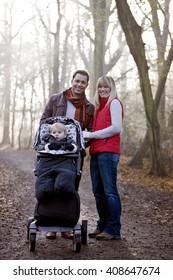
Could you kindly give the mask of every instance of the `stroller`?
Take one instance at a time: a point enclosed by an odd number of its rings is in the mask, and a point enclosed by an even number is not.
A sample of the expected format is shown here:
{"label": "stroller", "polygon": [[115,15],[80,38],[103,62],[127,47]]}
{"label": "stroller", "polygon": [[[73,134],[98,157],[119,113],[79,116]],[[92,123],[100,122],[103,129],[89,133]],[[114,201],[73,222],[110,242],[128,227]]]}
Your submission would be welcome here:
{"label": "stroller", "polygon": [[[34,213],[34,217],[29,217],[27,224],[27,238],[30,251],[35,251],[36,241],[36,235],[38,231],[55,232],[62,232],[73,231],[73,250],[76,252],[80,252],[81,248],[81,244],[86,245],[87,243],[87,220],[82,220],[81,226],[78,222],[80,215],[80,198],[78,193],[78,189],[82,171],[82,166],[84,155],[84,142],[80,125],[78,122],[73,119],[66,117],[52,117],[45,120],[45,122],[39,126],[34,140],[33,147],[37,153],[35,173],[37,177],[35,187],[35,193],[37,200]],[[66,127],[68,137],[72,138],[78,146],[78,149],[75,153],[70,151],[61,150],[53,150],[49,151],[45,150],[39,150],[38,148],[43,141],[45,134],[49,132],[50,125],[56,122],[62,122]],[[56,185],[63,185],[55,193],[53,187],[60,179],[62,183],[65,177],[67,183],[63,184],[59,183]],[[74,175],[70,177],[72,173]],[[70,170],[72,169],[74,173]]]}

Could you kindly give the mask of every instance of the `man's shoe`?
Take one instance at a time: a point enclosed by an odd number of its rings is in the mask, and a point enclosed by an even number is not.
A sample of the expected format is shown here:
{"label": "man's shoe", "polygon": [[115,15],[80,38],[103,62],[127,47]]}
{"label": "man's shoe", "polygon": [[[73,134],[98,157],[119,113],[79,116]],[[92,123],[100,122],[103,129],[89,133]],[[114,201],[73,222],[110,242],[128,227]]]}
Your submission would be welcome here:
{"label": "man's shoe", "polygon": [[96,229],[94,232],[88,234],[89,237],[92,238],[97,238],[95,237],[102,233],[101,231]]}
{"label": "man's shoe", "polygon": [[112,240],[116,240],[121,238],[120,235],[114,236],[111,235],[105,232],[104,232],[100,233],[100,234],[96,236],[96,240],[105,241]]}
{"label": "man's shoe", "polygon": [[66,232],[61,232],[61,236],[66,239],[73,239],[73,235],[72,232],[68,231]]}
{"label": "man's shoe", "polygon": [[47,232],[46,237],[48,239],[56,239],[56,232]]}

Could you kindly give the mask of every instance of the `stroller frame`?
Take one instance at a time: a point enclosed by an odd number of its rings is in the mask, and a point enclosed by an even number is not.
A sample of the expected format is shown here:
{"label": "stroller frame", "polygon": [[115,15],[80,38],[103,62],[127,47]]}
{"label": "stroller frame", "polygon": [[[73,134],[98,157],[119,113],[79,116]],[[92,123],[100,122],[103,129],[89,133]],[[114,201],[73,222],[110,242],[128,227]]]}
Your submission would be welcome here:
{"label": "stroller frame", "polygon": [[82,224],[81,225],[77,223],[74,227],[70,227],[50,226],[42,226],[38,224],[37,225],[37,221],[34,217],[30,217],[28,220],[27,225],[27,240],[29,244],[29,249],[32,253],[33,252],[35,251],[36,243],[36,238],[37,232],[42,231],[49,232],[47,231],[53,232],[57,232],[55,233],[62,232],[73,231],[73,251],[76,251],[74,252],[79,253],[81,249],[81,244],[83,245],[87,245],[87,220],[82,220]]}
{"label": "stroller frame", "polygon": [[[73,233],[73,251],[79,253],[81,249],[81,245],[86,245],[87,243],[87,224],[88,224],[87,220],[82,220],[81,224],[77,223],[73,226],[61,226],[61,225],[57,223],[58,224],[53,223],[52,225],[46,225],[46,223],[40,223],[34,214],[34,217],[29,217],[27,223],[27,239],[29,246],[29,250],[34,253],[36,245],[36,240],[37,232],[45,231],[46,232],[63,232],[72,231]],[[77,154],[64,154],[58,156],[70,158],[73,157],[76,163],[76,176],[78,176],[80,182],[80,180],[82,171],[81,168],[81,157],[84,147],[81,129],[79,123],[76,121],[67,117],[52,117],[45,120],[44,124],[51,124],[55,122],[61,122],[65,124],[70,124],[71,122],[75,126],[78,133],[76,134],[77,142],[79,146],[79,150]],[[40,157],[50,157],[50,155],[45,153],[41,154],[41,153],[37,151],[37,147],[41,140],[40,137],[40,132],[42,124],[39,127],[35,137],[35,140],[33,144],[33,147],[37,152],[38,159]],[[57,155],[53,155],[54,158]],[[79,197],[78,192],[77,195]]]}

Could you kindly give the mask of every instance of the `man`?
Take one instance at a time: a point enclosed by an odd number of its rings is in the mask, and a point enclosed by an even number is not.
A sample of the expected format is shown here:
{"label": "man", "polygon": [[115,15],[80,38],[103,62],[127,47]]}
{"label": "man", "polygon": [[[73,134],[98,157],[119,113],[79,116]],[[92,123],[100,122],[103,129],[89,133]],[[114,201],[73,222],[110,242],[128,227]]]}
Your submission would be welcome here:
{"label": "man", "polygon": [[76,119],[76,120],[80,122],[83,131],[86,127],[89,132],[91,130],[92,126],[94,110],[94,105],[89,102],[86,97],[85,93],[85,89],[87,88],[89,80],[89,75],[86,71],[82,70],[78,70],[73,74],[71,82],[72,86],[68,89],[61,93],[52,95],[49,100],[47,104],[40,120],[40,122],[42,122],[47,118],[55,116],[65,116]]}
{"label": "man", "polygon": [[[89,102],[86,97],[85,92],[89,82],[89,74],[84,70],[77,70],[72,77],[71,84],[70,88],[61,93],[52,95],[49,100],[47,104],[40,120],[40,123],[44,122],[44,120],[50,117],[59,116],[66,116],[74,119],[80,122],[82,130],[85,130],[85,127],[89,132],[92,128],[93,119],[94,111],[94,105]],[[52,239],[56,239],[56,232],[48,232],[45,238]],[[69,239],[72,238],[71,232],[61,232],[62,237]]]}

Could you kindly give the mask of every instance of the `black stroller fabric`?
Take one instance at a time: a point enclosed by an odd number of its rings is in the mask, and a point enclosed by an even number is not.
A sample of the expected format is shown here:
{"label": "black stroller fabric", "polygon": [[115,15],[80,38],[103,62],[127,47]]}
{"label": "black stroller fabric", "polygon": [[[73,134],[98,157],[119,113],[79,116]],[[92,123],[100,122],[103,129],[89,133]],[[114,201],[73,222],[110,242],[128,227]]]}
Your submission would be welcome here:
{"label": "black stroller fabric", "polygon": [[77,192],[68,196],[62,195],[55,197],[48,201],[42,202],[37,202],[35,209],[35,213],[34,216],[40,226],[52,226],[57,225],[61,227],[74,227],[77,223],[79,219],[80,213],[80,201],[78,193]]}
{"label": "black stroller fabric", "polygon": [[38,174],[38,178],[36,179],[35,186],[35,195],[38,201],[46,201],[51,199],[56,195],[62,194],[67,195],[74,194],[76,191],[75,186],[75,182],[77,174],[76,173],[75,163],[73,159],[69,158],[51,158],[43,157],[39,160],[37,170]]}

